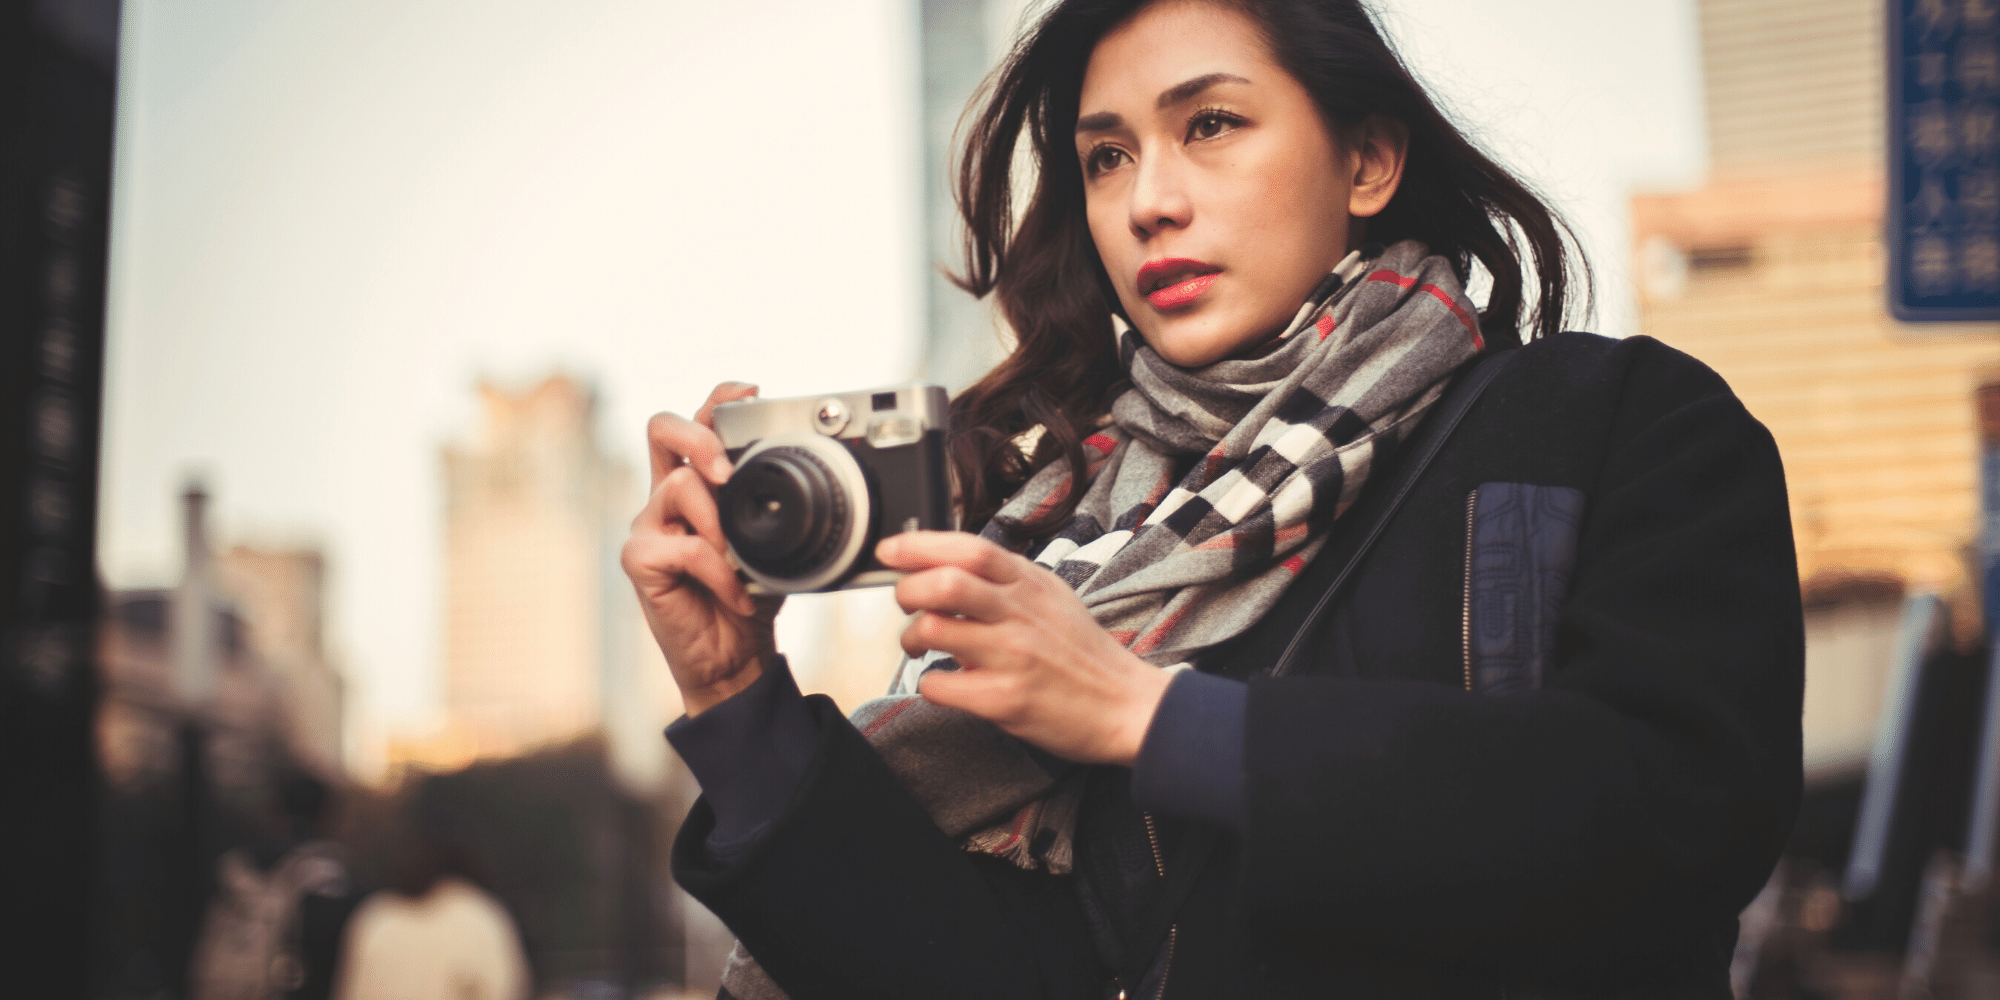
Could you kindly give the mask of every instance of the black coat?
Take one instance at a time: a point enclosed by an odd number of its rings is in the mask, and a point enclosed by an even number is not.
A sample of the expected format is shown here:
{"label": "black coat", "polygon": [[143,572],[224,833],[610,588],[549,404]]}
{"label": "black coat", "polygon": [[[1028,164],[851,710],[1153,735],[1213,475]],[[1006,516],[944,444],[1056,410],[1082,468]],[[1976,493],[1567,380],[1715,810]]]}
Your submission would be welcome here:
{"label": "black coat", "polygon": [[[1332,607],[1291,677],[1251,677],[1248,706],[1246,835],[1225,838],[1184,904],[1166,990],[1168,997],[1251,996],[1725,996],[1737,914],[1765,882],[1792,823],[1799,796],[1803,641],[1795,558],[1780,460],[1769,436],[1711,370],[1656,341],[1567,334],[1531,343],[1488,388]],[[746,853],[717,869],[702,847],[714,817],[698,802],[675,843],[674,870],[682,885],[723,919],[793,998],[1101,998],[1106,978],[1068,881],[962,851],[942,836],[828,699],[812,698],[821,739],[788,812]],[[1462,635],[1467,493],[1496,480],[1576,488],[1586,499],[1568,598],[1556,623],[1554,667],[1540,690],[1497,699],[1465,691]],[[1272,664],[1329,583],[1332,561],[1316,561],[1257,626],[1201,666],[1244,676]]]}

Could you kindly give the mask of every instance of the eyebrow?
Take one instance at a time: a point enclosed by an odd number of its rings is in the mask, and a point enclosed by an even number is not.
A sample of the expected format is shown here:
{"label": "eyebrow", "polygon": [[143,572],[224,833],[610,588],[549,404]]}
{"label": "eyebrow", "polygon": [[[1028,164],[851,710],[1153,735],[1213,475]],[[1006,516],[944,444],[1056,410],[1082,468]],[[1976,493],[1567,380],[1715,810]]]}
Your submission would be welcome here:
{"label": "eyebrow", "polygon": [[[1248,79],[1231,73],[1217,72],[1196,77],[1169,88],[1161,93],[1156,101],[1156,108],[1165,109],[1194,97],[1218,84],[1228,82],[1248,84]],[[1082,116],[1077,120],[1076,131],[1080,133],[1087,132],[1107,131],[1119,127],[1124,121],[1116,112],[1097,112]]]}

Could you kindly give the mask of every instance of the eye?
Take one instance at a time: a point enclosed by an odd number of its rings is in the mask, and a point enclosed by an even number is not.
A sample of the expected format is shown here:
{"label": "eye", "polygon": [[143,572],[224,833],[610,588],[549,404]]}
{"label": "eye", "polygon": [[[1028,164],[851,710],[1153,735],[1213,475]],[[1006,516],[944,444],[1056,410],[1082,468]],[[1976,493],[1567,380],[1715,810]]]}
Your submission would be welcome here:
{"label": "eye", "polygon": [[1094,177],[1118,166],[1127,158],[1123,150],[1107,144],[1098,146],[1090,150],[1084,157],[1084,168],[1086,176]]}
{"label": "eye", "polygon": [[1218,109],[1208,108],[1196,112],[1189,120],[1187,138],[1189,142],[1215,138],[1232,130],[1243,123],[1241,118]]}

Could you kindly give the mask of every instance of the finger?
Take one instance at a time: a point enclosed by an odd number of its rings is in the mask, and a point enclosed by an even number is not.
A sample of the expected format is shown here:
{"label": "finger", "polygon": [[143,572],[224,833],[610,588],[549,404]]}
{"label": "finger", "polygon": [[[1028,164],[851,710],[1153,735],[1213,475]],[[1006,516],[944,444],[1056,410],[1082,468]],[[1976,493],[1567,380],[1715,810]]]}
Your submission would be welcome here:
{"label": "finger", "polygon": [[640,533],[628,540],[621,552],[621,565],[629,577],[643,590],[650,586],[666,592],[692,581],[706,589],[719,603],[748,618],[758,612],[757,606],[723,556],[705,541],[695,536],[660,533]]}
{"label": "finger", "polygon": [[926,611],[917,615],[904,630],[901,636],[901,644],[906,655],[915,658],[933,650],[957,657],[962,667],[974,667],[973,658],[986,644],[986,632],[992,627],[979,622],[953,618]]}
{"label": "finger", "polygon": [[937,566],[955,566],[997,584],[1009,584],[1020,578],[1024,560],[988,540],[966,532],[948,531],[903,532],[883,540],[877,547],[877,558],[888,568],[913,572]]}
{"label": "finger", "polygon": [[1004,723],[1020,717],[1021,700],[1019,679],[1008,675],[963,670],[955,671],[934,670],[923,673],[918,682],[918,693],[928,701],[943,707],[957,709],[990,721]]}
{"label": "finger", "polygon": [[648,421],[647,429],[653,485],[657,485],[666,475],[685,462],[693,467],[712,483],[719,484],[727,478],[732,468],[725,454],[721,441],[709,427],[672,413],[658,413]]}
{"label": "finger", "polygon": [[713,411],[717,405],[756,396],[760,388],[753,384],[737,381],[729,381],[718,384],[711,392],[708,398],[696,412],[694,421],[703,426],[713,429]]}
{"label": "finger", "polygon": [[1008,617],[1010,609],[1004,594],[997,585],[968,571],[952,566],[941,566],[906,575],[895,584],[895,593],[898,603],[906,614],[925,611],[962,616],[986,623],[996,623]]}
{"label": "finger", "polygon": [[711,488],[692,468],[684,467],[668,474],[661,484],[659,491],[662,497],[659,523],[663,525],[674,519],[682,520],[700,537],[720,552],[727,551],[727,542],[719,523],[719,511]]}

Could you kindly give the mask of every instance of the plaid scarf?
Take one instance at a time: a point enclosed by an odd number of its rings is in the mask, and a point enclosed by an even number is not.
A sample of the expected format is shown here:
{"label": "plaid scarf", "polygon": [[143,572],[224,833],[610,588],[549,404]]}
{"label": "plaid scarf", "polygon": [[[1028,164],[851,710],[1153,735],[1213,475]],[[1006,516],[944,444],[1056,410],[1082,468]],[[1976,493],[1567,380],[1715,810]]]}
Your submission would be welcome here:
{"label": "plaid scarf", "polygon": [[[1121,334],[1121,351],[1132,385],[1112,406],[1111,422],[1084,441],[1088,463],[1084,492],[1068,525],[1033,558],[1075,588],[1097,622],[1142,658],[1177,670],[1202,651],[1246,631],[1267,612],[1325,544],[1336,518],[1353,504],[1374,466],[1413,431],[1460,365],[1484,347],[1473,308],[1449,262],[1407,241],[1350,254],[1321,282],[1277,340],[1257,355],[1185,370],[1162,360],[1134,330]],[[1002,856],[1024,868],[1069,872],[1082,772],[969,715],[930,704],[915,693],[924,671],[958,668],[950,657],[935,653],[905,663],[887,696],[861,705],[851,718],[939,827],[969,849]],[[1065,462],[1042,467],[996,514],[981,535],[1010,547],[1019,527],[1077,490]],[[768,983],[739,946],[724,983],[738,997],[783,996],[758,992]]]}

